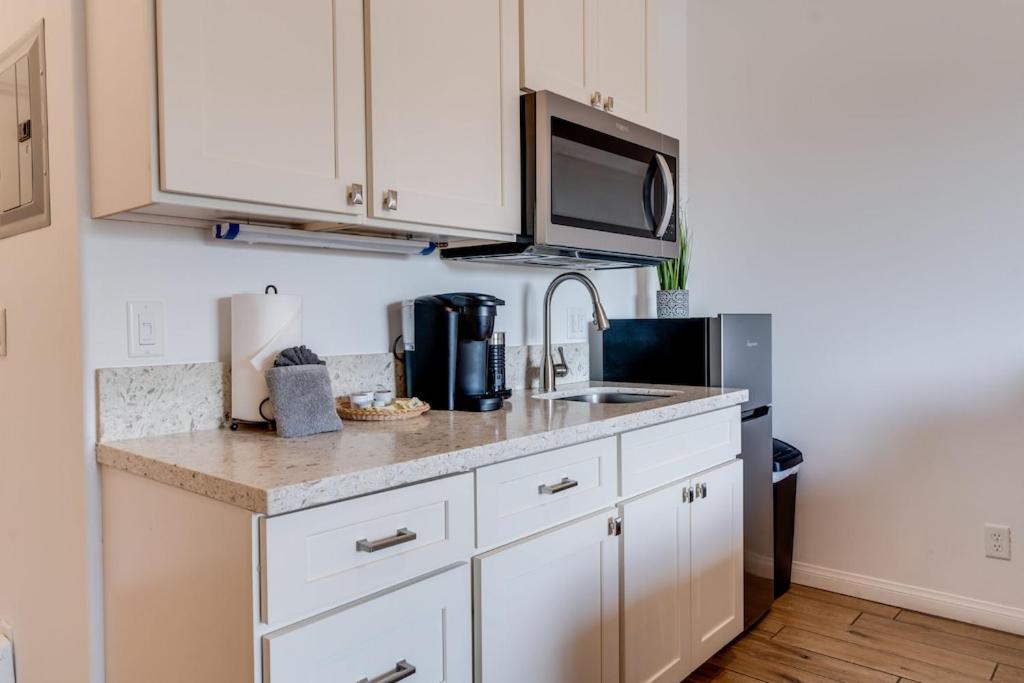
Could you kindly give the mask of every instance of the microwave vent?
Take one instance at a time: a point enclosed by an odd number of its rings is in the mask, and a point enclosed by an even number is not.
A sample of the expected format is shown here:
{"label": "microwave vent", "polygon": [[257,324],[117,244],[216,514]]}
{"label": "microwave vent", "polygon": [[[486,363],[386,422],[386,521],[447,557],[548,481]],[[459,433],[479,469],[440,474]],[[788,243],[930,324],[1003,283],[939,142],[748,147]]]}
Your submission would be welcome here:
{"label": "microwave vent", "polygon": [[492,262],[499,264],[554,268],[572,270],[603,270],[633,268],[658,265],[661,259],[571,249],[546,246],[542,247],[521,242],[517,243],[501,243],[463,247],[450,248],[442,250],[442,258],[446,260],[456,260],[480,262]]}

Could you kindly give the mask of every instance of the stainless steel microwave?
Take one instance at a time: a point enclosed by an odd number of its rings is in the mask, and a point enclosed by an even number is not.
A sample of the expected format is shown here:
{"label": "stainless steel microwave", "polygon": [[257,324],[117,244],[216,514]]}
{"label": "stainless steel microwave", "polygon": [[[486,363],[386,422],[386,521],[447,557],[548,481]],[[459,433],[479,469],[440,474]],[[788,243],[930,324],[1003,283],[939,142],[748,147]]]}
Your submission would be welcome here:
{"label": "stainless steel microwave", "polygon": [[522,193],[522,229],[517,241],[446,249],[441,253],[445,259],[494,260],[520,264],[578,268],[616,268],[654,265],[677,254],[679,178],[679,140],[625,120],[601,110],[543,90],[521,96]]}

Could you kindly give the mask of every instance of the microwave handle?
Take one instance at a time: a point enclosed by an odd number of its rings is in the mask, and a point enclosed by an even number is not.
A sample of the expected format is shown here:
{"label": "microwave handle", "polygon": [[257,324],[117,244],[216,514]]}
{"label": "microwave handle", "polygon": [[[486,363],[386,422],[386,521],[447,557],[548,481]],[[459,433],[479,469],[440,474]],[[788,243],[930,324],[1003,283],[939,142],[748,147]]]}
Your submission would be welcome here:
{"label": "microwave handle", "polygon": [[667,229],[674,210],[675,198],[675,189],[671,171],[665,158],[661,153],[656,153],[655,156],[665,189],[666,198],[664,212],[659,223],[654,236],[659,239],[663,237]]}

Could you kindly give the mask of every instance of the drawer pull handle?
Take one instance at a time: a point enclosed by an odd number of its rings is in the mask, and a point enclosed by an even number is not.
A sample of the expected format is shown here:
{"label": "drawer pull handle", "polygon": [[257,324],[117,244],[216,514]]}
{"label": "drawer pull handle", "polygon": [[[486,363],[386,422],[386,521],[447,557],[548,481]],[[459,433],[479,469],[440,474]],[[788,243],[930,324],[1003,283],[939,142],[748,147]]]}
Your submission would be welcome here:
{"label": "drawer pull handle", "polygon": [[572,488],[578,486],[578,481],[565,477],[559,483],[551,485],[545,484],[539,486],[538,490],[540,494],[549,494],[553,495]]}
{"label": "drawer pull handle", "polygon": [[397,529],[395,536],[389,537],[372,541],[364,538],[356,542],[356,547],[357,551],[372,553],[381,550],[385,549],[416,540],[418,534],[405,528]]}
{"label": "drawer pull handle", "polygon": [[412,665],[405,660],[401,660],[395,664],[395,670],[386,673],[372,679],[368,678],[362,678],[356,683],[396,683],[409,677],[416,673],[416,667]]}

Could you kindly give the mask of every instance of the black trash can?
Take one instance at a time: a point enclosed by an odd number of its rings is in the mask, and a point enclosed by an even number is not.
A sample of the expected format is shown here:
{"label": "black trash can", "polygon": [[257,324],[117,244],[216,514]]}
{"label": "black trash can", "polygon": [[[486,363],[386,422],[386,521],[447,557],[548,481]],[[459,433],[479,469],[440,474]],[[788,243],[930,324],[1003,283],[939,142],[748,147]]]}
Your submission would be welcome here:
{"label": "black trash can", "polygon": [[774,587],[775,599],[789,591],[792,572],[797,474],[803,459],[802,452],[790,444],[778,439],[773,439],[773,474],[775,574]]}

